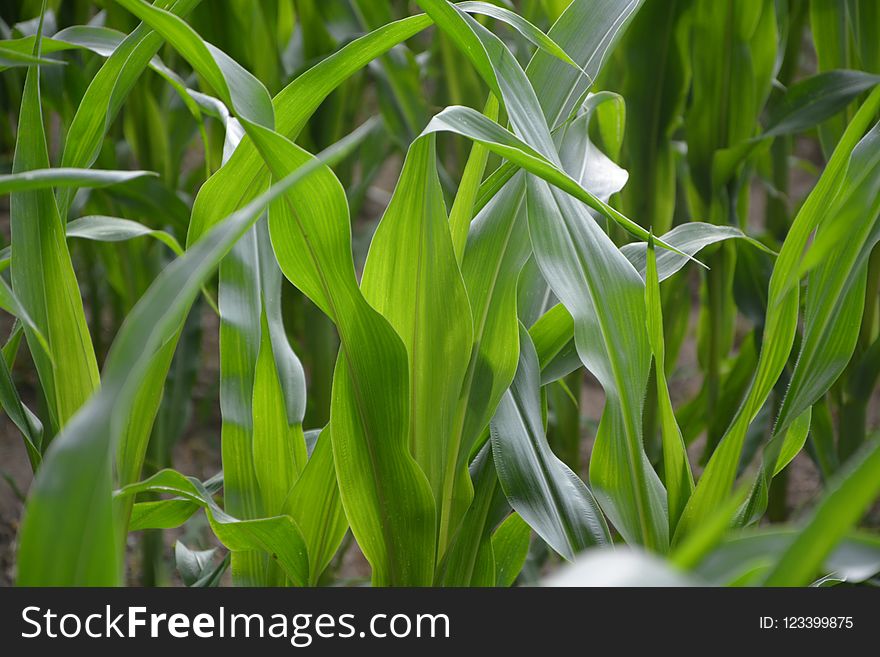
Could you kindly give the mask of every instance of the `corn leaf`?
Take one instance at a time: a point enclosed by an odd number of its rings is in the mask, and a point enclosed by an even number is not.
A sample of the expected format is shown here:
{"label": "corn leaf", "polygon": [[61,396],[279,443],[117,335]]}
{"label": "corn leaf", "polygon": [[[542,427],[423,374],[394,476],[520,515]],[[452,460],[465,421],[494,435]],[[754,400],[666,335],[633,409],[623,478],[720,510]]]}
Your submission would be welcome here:
{"label": "corn leaf", "polygon": [[[98,386],[99,378],[95,356],[85,319],[81,298],[64,235],[64,227],[51,188],[14,192],[10,199],[10,216],[12,239],[16,246],[11,261],[12,288],[23,309],[32,320],[39,334],[25,324],[24,329],[48,403],[49,416],[53,432],[65,424]],[[36,170],[46,170],[49,165],[39,89],[40,72],[36,65],[28,69],[22,101],[13,167],[13,176]],[[64,353],[64,358],[52,359],[49,354]],[[40,333],[48,344],[48,351],[41,342]],[[39,38],[35,43],[35,53],[39,54]]]}
{"label": "corn leaf", "polygon": [[657,264],[653,241],[649,241],[647,251],[646,286],[645,300],[648,336],[654,359],[655,376],[659,411],[664,474],[663,480],[667,491],[667,506],[670,536],[674,533],[677,522],[694,488],[694,481],[681,432],[675,416],[666,379],[665,341]]}
{"label": "corn leaf", "polygon": [[248,520],[238,520],[228,514],[216,504],[211,496],[195,478],[188,478],[173,470],[163,470],[142,482],[127,486],[119,491],[118,495],[124,496],[142,493],[166,493],[186,498],[204,508],[212,528],[220,541],[231,550],[242,552],[260,550],[271,554],[287,576],[297,585],[305,585],[308,575],[308,558],[306,545],[298,528],[290,516],[285,515]]}
{"label": "corn leaf", "polygon": [[469,503],[470,494],[466,480],[459,471],[464,465],[459,457],[460,437],[456,424],[455,405],[443,402],[457,399],[465,379],[473,338],[473,327],[468,321],[471,311],[464,282],[456,261],[436,166],[434,136],[430,135],[413,143],[409,150],[398,184],[373,238],[365,266],[361,286],[365,299],[387,319],[403,341],[409,357],[410,403],[409,449],[431,485],[438,515],[441,556],[450,532]]}
{"label": "corn leaf", "polygon": [[874,441],[865,445],[863,453],[856,455],[840,474],[839,479],[829,486],[829,490],[808,523],[788,547],[764,581],[766,586],[802,586],[810,582],[836,544],[867,510],[880,493],[880,443]]}
{"label": "corn leaf", "polygon": [[744,400],[706,467],[685,510],[677,531],[683,534],[702,520],[728,495],[735,477],[740,455],[749,425],[758,413],[786,364],[793,343],[798,320],[799,296],[799,263],[811,234],[823,220],[838,195],[854,150],[880,105],[880,90],[875,89],[864,103],[845,132],[819,180],[799,211],[777,258],[770,283],[767,315],[762,347],[754,377]]}
{"label": "corn leaf", "polygon": [[522,569],[527,558],[531,531],[527,523],[517,513],[511,513],[495,531],[492,536],[492,547],[495,558],[496,575],[495,586],[500,587],[511,587]]}
{"label": "corn leaf", "polygon": [[539,395],[539,372],[537,355],[525,328],[520,326],[520,357],[516,376],[510,388],[502,398],[491,424],[491,440],[499,480],[511,506],[555,551],[568,560],[588,546],[610,543],[610,534],[595,498],[578,476],[552,453],[545,435]]}
{"label": "corn leaf", "polygon": [[[18,559],[18,585],[115,585],[120,579],[120,557],[111,499],[112,488],[111,469],[112,456],[143,378],[155,361],[154,354],[178,333],[190,306],[202,285],[232,246],[255,223],[268,203],[321,168],[323,160],[313,159],[245,207],[232,215],[184,255],[164,270],[137,304],[117,336],[105,365],[103,387],[61,432],[47,452],[29,495],[26,513],[22,526]],[[331,162],[341,159],[366,135],[368,128],[354,133],[322,154]],[[89,518],[89,532],[82,532],[82,518]],[[64,553],[59,555],[53,548],[59,543],[66,545]]]}

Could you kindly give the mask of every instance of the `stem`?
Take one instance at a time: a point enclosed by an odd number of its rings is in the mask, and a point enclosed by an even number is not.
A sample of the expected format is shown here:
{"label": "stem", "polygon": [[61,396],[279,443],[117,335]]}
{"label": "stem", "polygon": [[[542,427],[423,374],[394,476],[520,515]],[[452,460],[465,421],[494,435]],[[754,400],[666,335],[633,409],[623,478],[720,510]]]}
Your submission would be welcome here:
{"label": "stem", "polygon": [[[580,474],[581,461],[580,454],[580,409],[574,400],[580,399],[583,376],[583,371],[579,368],[562,379],[568,389],[568,393],[560,384],[549,386],[556,422],[548,436],[552,450],[574,472]],[[573,401],[569,395],[570,391]]]}
{"label": "stem", "polygon": [[709,332],[707,346],[707,361],[705,381],[706,393],[706,407],[707,441],[704,459],[707,460],[719,443],[721,436],[718,423],[713,420],[719,397],[721,361],[723,357],[721,337],[726,328],[724,324],[724,284],[726,264],[726,258],[722,247],[713,257],[711,270],[707,274],[707,284]]}
{"label": "stem", "polygon": [[839,461],[843,463],[858,450],[865,440],[866,435],[867,399],[853,398],[843,403],[839,409],[838,430],[839,440],[838,445]]}

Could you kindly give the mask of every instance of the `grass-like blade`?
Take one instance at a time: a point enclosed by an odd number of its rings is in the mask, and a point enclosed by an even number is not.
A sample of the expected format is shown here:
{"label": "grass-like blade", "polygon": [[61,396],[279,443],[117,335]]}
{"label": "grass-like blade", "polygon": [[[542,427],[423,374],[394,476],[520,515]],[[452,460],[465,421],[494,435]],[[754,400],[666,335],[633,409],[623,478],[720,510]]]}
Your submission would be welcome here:
{"label": "grass-like blade", "polygon": [[599,507],[592,493],[576,474],[552,453],[544,431],[539,390],[540,376],[537,355],[525,328],[520,326],[520,354],[518,370],[512,385],[502,398],[491,424],[491,439],[499,480],[511,506],[553,549],[568,560],[588,546],[610,543],[610,535]]}

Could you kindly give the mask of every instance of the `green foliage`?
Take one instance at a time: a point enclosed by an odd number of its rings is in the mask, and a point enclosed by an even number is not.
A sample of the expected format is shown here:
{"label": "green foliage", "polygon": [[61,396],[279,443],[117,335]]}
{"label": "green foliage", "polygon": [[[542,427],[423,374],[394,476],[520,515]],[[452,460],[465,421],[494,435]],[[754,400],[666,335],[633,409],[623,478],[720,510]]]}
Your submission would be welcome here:
{"label": "green foliage", "polygon": [[[24,585],[115,585],[123,583],[128,533],[144,531],[142,584],[164,583],[163,530],[182,526],[209,531],[224,548],[199,549],[191,534],[174,546],[174,563],[185,586],[217,586],[228,568],[235,585],[308,586],[345,582],[349,550],[364,554],[375,586],[513,586],[535,541],[548,544],[545,559],[575,562],[555,576],[556,583],[633,583],[615,572],[642,573],[639,583],[807,585],[833,572],[836,580],[860,583],[880,572],[876,532],[856,527],[878,496],[878,450],[869,409],[880,371],[880,141],[876,11],[870,2],[811,2],[808,10],[776,0],[582,0],[520,3],[519,11],[485,2],[231,2],[219,17],[213,0],[116,0],[95,24],[91,2],[77,3],[76,24],[43,34],[55,16],[10,17],[10,37],[0,43],[4,112],[15,119],[1,136],[0,194],[9,196],[10,243],[0,253],[0,307],[14,322],[0,365],[0,404],[17,429],[34,475],[19,536],[17,583]],[[820,502],[805,522],[756,526],[787,515],[784,482],[789,468],[812,457],[823,477]],[[219,434],[220,473],[203,481],[178,471],[174,442],[189,439],[194,427]],[[791,191],[795,149],[816,142],[826,154],[807,193]],[[808,17],[818,58],[818,72],[799,56]]]}

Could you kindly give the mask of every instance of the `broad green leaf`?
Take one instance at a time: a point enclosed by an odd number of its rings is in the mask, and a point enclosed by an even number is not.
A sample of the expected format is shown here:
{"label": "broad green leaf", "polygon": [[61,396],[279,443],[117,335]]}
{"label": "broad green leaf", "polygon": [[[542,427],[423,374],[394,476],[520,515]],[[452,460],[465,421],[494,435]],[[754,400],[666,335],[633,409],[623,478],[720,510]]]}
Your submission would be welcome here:
{"label": "broad green leaf", "polygon": [[49,168],[50,169],[24,171],[16,174],[0,175],[0,194],[15,192],[49,189],[55,187],[74,187],[78,188],[87,187],[97,188],[121,183],[144,176],[155,176],[155,173],[146,171],[107,171],[88,169]]}
{"label": "broad green leaf", "polygon": [[[271,250],[266,227],[260,224],[233,247],[231,255],[221,264],[218,300],[221,318],[221,409],[223,414],[222,439],[227,510],[247,520],[278,512],[305,462],[305,448],[301,425],[304,410],[305,382],[301,365],[288,345],[280,315],[280,273],[269,255]],[[190,26],[174,15],[135,1],[122,3],[167,38],[209,83],[247,131],[274,126],[274,114],[270,98],[262,84],[222,51],[204,42]],[[238,581],[251,584],[280,582],[264,567],[262,555],[233,553],[232,568]]]}
{"label": "broad green leaf", "polygon": [[501,397],[515,376],[518,351],[518,331],[516,301],[516,286],[519,273],[528,255],[529,247],[523,209],[524,191],[519,180],[512,185],[504,188],[475,218],[471,224],[462,267],[462,274],[467,290],[474,330],[473,346],[466,376],[458,396],[455,428],[459,443],[456,468],[456,475],[461,478],[467,465],[467,459],[480,435],[485,431]]}
{"label": "broad green leaf", "polygon": [[[617,223],[634,236],[643,240],[648,240],[648,232],[640,226],[585,189],[567,173],[510,132],[478,112],[466,107],[449,107],[433,117],[423,134],[446,131],[455,133],[482,144],[494,152],[567,193],[609,219]],[[660,240],[655,240],[658,245],[681,255],[680,251]]]}
{"label": "broad green leaf", "polygon": [[[388,321],[367,303],[358,286],[351,255],[350,222],[343,188],[330,170],[325,168],[299,188],[270,206],[269,225],[274,252],[285,276],[324,311],[336,325],[342,346],[334,375],[330,430],[342,501],[353,532],[373,568],[374,584],[428,584],[432,581],[435,544],[434,503],[427,479],[409,452],[409,383],[407,350]],[[281,178],[294,168],[310,161],[311,156],[277,134],[259,128],[250,133],[276,178]]]}
{"label": "broad green leaf", "polygon": [[496,577],[495,586],[506,588],[512,586],[523,567],[528,554],[531,531],[527,523],[517,513],[511,513],[492,535],[492,548],[495,558]]}
{"label": "broad green leaf", "polygon": [[32,471],[36,472],[42,458],[43,426],[39,419],[22,402],[5,358],[0,358],[0,404],[9,418],[21,432],[26,448]]}
{"label": "broad green leaf", "polygon": [[[352,42],[298,77],[276,96],[273,101],[276,119],[276,131],[292,140],[297,137],[309,118],[332,91],[354,73],[385,52],[431,25],[431,20],[425,16],[414,16],[389,24]],[[245,136],[229,161],[202,186],[196,199],[186,244],[192,244],[215,223],[256,196],[268,177],[266,166],[249,137]]]}
{"label": "broad green leaf", "polygon": [[520,350],[519,366],[512,385],[502,398],[491,424],[491,440],[499,480],[511,506],[555,551],[570,561],[577,553],[589,546],[610,543],[610,535],[601,512],[592,493],[576,474],[554,455],[549,446],[544,430],[539,392],[540,384],[538,358],[527,332],[521,325],[519,338]]}
{"label": "broad green leaf", "polygon": [[[775,255],[773,251],[760,242],[750,237],[737,228],[731,226],[715,225],[702,222],[687,222],[676,227],[661,237],[670,245],[689,256],[694,256],[703,249],[713,244],[732,239],[740,239],[768,254]],[[656,254],[656,260],[658,279],[661,282],[671,277],[687,264],[688,259],[671,251],[665,250]],[[646,268],[646,243],[631,243],[623,246],[621,251],[644,277]]]}
{"label": "broad green leaf", "polygon": [[[15,245],[11,263],[12,288],[22,307],[48,344],[48,350],[44,349],[38,334],[25,324],[25,333],[47,401],[52,433],[67,422],[98,386],[99,378],[96,360],[85,318],[81,297],[64,236],[64,226],[51,189],[42,189],[14,192],[10,198],[10,217],[12,241]],[[28,70],[22,98],[12,176],[49,167],[40,96],[40,71],[36,65]],[[38,37],[34,47],[36,56],[40,53]],[[56,353],[65,355],[53,360],[48,355]]]}
{"label": "broad green leaf", "polygon": [[649,240],[647,251],[646,286],[645,300],[648,337],[653,354],[662,447],[664,475],[663,479],[667,492],[667,510],[669,518],[669,531],[672,536],[679,518],[694,488],[694,481],[681,431],[676,420],[666,379],[665,341],[657,264],[653,241]]}
{"label": "broad green leaf", "polygon": [[290,516],[282,515],[249,520],[239,520],[231,516],[218,506],[210,495],[196,479],[186,477],[173,470],[164,470],[142,482],[126,486],[117,494],[123,496],[141,493],[166,493],[186,498],[204,508],[215,535],[230,550],[245,552],[259,550],[269,553],[291,581],[298,585],[305,585],[308,577],[308,558],[306,545],[298,528]]}
{"label": "broad green leaf", "polygon": [[637,272],[599,227],[583,206],[567,195],[532,178],[528,194],[530,233],[538,263],[550,287],[573,316],[575,343],[582,361],[601,383],[606,392],[607,400],[591,460],[590,477],[594,493],[611,521],[629,542],[644,544],[656,550],[665,550],[668,543],[664,488],[647,460],[642,443],[641,414],[644,391],[647,384],[651,357],[645,324],[644,285]]}
{"label": "broad green leaf", "polygon": [[[578,65],[578,70],[541,50],[537,51],[527,67],[526,72],[550,128],[555,129],[580,106],[580,100],[592,86],[607,58],[643,4],[643,0],[574,0],[567,7],[548,33],[549,37],[562,47]],[[586,72],[585,77],[579,68]]]}
{"label": "broad green leaf", "polygon": [[[87,168],[97,159],[105,134],[129,93],[163,43],[163,38],[144,25],[139,25],[115,50],[89,84],[68,131],[64,144],[61,167]],[[181,15],[187,15],[201,0],[157,0],[156,6],[169,9]],[[59,209],[62,217],[66,216],[72,197],[72,191],[63,189],[58,192]]]}
{"label": "broad green leaf", "polygon": [[[370,130],[367,125],[321,154],[327,160],[313,159],[216,227],[197,244],[163,270],[129,315],[116,337],[105,365],[103,387],[59,434],[47,452],[30,492],[20,537],[17,584],[23,585],[116,585],[120,580],[121,546],[117,540],[112,504],[111,458],[145,374],[155,362],[155,354],[178,333],[188,310],[203,284],[235,242],[255,223],[268,203],[324,166],[324,161],[338,161],[355,147]],[[89,518],[90,532],[82,532],[82,518]],[[60,555],[55,548],[61,543],[66,547]]]}
{"label": "broad green leaf", "polygon": [[593,119],[603,106],[607,106],[623,101],[618,95],[605,93],[590,95],[576,117],[559,128],[554,134],[554,140],[557,146],[563,169],[584,188],[606,204],[612,196],[621,191],[627,183],[628,173],[614,162],[593,143],[590,137],[590,127]]}
{"label": "broad green leaf", "polygon": [[498,480],[491,450],[484,447],[470,465],[469,477],[474,483],[473,500],[466,510],[460,524],[452,537],[439,565],[435,583],[444,586],[495,586],[496,567],[491,539],[493,531],[509,508],[498,486]]}
{"label": "broad green leaf", "polygon": [[797,133],[814,127],[823,121],[835,115],[861,94],[869,90],[880,82],[880,76],[858,71],[844,69],[823,72],[800,81],[791,86],[775,105],[770,108],[765,131],[761,134],[761,138]]}
{"label": "broad green leaf", "polygon": [[770,283],[767,314],[761,351],[752,383],[744,400],[706,467],[685,510],[677,531],[684,535],[712,512],[728,495],[735,478],[745,437],[750,424],[762,407],[788,360],[798,323],[800,262],[811,235],[832,208],[846,174],[852,153],[880,106],[880,89],[874,89],[846,130],[819,180],[798,213],[777,258]]}
{"label": "broad green leaf", "polygon": [[780,556],[775,566],[764,581],[765,586],[802,586],[808,584],[819,571],[823,563],[835,546],[876,500],[880,491],[880,443],[875,440],[865,445],[865,449],[841,470],[836,480],[828,485],[826,494],[811,518],[794,540]]}
{"label": "broad green leaf", "polygon": [[435,137],[430,135],[414,142],[410,148],[394,193],[374,235],[364,269],[361,286],[365,299],[388,320],[403,341],[409,357],[409,449],[431,485],[438,515],[441,556],[451,532],[469,502],[470,489],[460,471],[465,465],[460,458],[461,434],[455,418],[456,405],[452,401],[458,398],[464,382],[474,336],[467,293],[454,253],[442,192],[436,170]]}
{"label": "broad green leaf", "polygon": [[317,585],[319,578],[335,554],[348,528],[348,523],[343,509],[335,474],[331,438],[326,428],[318,438],[307,464],[291,492],[285,508],[299,526],[308,548],[310,570],[309,575],[309,585]]}
{"label": "broad green leaf", "polygon": [[648,2],[638,12],[623,36],[607,75],[607,84],[622,94],[627,101],[626,123],[623,147],[623,163],[631,180],[621,193],[622,210],[644,226],[652,228],[655,234],[662,235],[672,227],[676,198],[676,155],[672,142],[672,134],[679,119],[688,91],[690,72],[687,61],[685,32],[688,25],[690,0],[672,0],[665,2]]}

